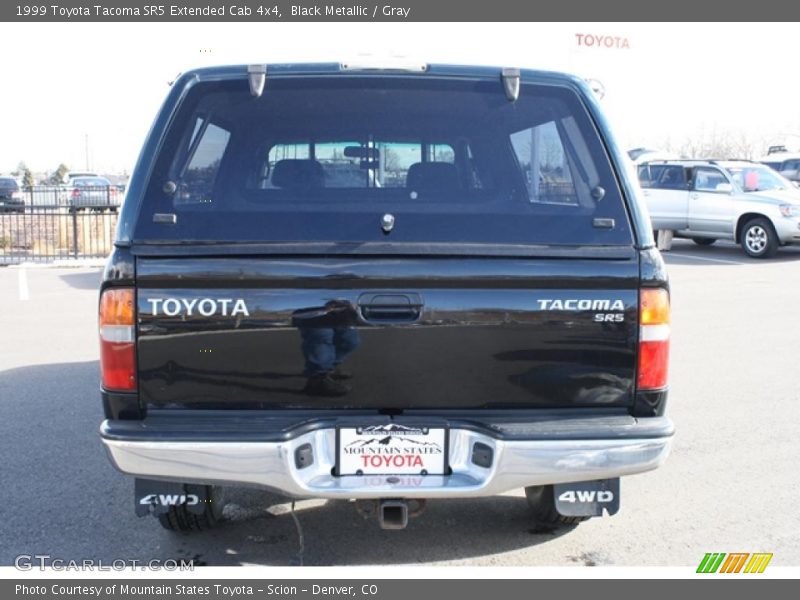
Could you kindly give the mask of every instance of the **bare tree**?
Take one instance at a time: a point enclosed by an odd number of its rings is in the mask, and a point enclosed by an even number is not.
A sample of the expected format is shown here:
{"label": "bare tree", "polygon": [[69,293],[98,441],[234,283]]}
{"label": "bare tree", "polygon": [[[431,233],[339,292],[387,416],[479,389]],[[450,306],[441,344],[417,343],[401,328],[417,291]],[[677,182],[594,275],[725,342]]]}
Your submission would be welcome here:
{"label": "bare tree", "polygon": [[673,151],[687,158],[703,158],[712,159],[735,158],[751,160],[756,158],[765,153],[770,137],[763,134],[757,135],[741,130],[720,130],[715,127],[710,130],[701,129],[697,134],[686,138],[679,144],[675,144],[669,138],[662,143],[662,147],[669,151]]}

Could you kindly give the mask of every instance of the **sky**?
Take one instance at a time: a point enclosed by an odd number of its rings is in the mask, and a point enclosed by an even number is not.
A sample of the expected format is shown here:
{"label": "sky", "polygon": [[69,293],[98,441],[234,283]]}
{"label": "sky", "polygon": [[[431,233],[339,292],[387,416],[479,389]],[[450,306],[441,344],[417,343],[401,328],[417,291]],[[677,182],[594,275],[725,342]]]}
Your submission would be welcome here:
{"label": "sky", "polygon": [[623,148],[679,146],[687,140],[715,134],[745,136],[765,144],[783,144],[800,151],[800,77],[792,68],[800,24],[472,23],[435,24],[421,23],[38,23],[0,23],[0,51],[3,78],[0,174],[14,170],[22,160],[34,171],[54,171],[62,161],[74,170],[88,168],[105,173],[130,172],[152,121],[176,74],[194,67],[222,64],[317,61],[342,62],[362,54],[402,55],[426,62],[515,66],[564,71],[601,81],[605,89],[602,105]]}

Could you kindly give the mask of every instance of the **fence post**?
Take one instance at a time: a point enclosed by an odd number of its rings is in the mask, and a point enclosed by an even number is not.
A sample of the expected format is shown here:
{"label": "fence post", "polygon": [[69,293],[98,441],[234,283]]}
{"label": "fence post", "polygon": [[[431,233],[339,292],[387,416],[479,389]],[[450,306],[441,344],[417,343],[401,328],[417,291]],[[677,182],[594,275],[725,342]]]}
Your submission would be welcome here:
{"label": "fence post", "polygon": [[73,238],[73,254],[76,259],[78,256],[78,239],[77,216],[78,212],[76,208],[75,210],[71,211],[72,220]]}

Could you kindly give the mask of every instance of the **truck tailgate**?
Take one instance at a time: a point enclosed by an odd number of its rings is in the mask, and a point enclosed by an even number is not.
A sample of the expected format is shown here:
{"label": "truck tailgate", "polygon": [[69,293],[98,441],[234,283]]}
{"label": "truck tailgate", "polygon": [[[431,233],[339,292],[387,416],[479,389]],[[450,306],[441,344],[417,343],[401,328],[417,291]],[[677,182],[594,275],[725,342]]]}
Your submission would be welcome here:
{"label": "truck tailgate", "polygon": [[[608,259],[523,258],[385,258],[353,257],[137,258],[139,392],[144,403],[152,408],[365,408],[392,411],[411,409],[574,407],[628,406],[633,402],[638,332],[638,261],[633,250],[628,257]],[[336,363],[350,374],[346,393],[335,397],[308,392],[307,383],[315,365]]]}

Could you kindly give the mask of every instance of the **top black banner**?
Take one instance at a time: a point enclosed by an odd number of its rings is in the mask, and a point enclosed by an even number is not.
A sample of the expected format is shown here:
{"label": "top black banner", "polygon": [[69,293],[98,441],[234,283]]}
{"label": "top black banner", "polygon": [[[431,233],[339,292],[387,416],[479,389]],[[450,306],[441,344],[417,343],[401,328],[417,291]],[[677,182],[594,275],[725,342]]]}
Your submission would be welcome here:
{"label": "top black banner", "polygon": [[394,0],[372,1],[244,0],[174,0],[159,4],[157,0],[129,0],[120,2],[115,0],[48,0],[37,2],[13,2],[0,4],[0,20],[20,22],[263,22],[370,22],[487,22],[620,21],[663,21],[756,22],[797,20],[800,15],[800,4],[776,0],[761,0],[758,5],[689,0],[671,0],[667,2],[643,2],[639,0],[561,0],[557,2],[508,0]]}

